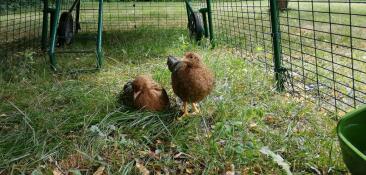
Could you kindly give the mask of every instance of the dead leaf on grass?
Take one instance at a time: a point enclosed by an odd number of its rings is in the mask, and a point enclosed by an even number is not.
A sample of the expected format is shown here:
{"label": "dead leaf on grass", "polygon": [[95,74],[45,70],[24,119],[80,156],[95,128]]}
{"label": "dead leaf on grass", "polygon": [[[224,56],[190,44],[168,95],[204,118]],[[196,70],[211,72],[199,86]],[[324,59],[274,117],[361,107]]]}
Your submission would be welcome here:
{"label": "dead leaf on grass", "polygon": [[79,168],[84,169],[82,168],[87,168],[86,166],[87,162],[84,158],[82,154],[78,153],[74,153],[76,154],[72,154],[66,157],[66,159],[61,160],[60,165],[63,170],[67,170],[73,168]]}
{"label": "dead leaf on grass", "polygon": [[290,170],[290,166],[280,155],[275,153],[272,151],[266,146],[265,146],[260,149],[260,152],[268,156],[272,157],[273,161],[276,163],[285,171],[287,175],[292,175],[292,172]]}
{"label": "dead leaf on grass", "polygon": [[191,168],[187,168],[186,171],[188,174],[193,174],[193,169]]}
{"label": "dead leaf on grass", "polygon": [[249,126],[249,130],[253,132],[257,131],[258,127],[259,126],[255,123],[250,123]]}
{"label": "dead leaf on grass", "polygon": [[63,175],[63,173],[57,168],[56,168],[52,171],[53,175]]}
{"label": "dead leaf on grass", "polygon": [[265,123],[270,125],[275,123],[275,118],[271,115],[269,115],[265,117]]}
{"label": "dead leaf on grass", "polygon": [[150,172],[143,164],[139,163],[138,159],[137,161],[136,159],[136,167],[142,175],[149,175],[150,173]]}
{"label": "dead leaf on grass", "polygon": [[105,168],[106,167],[102,166],[98,168],[97,171],[94,172],[93,175],[102,175],[104,172]]}
{"label": "dead leaf on grass", "polygon": [[235,175],[235,168],[234,164],[231,164],[227,166],[225,171],[225,175]]}

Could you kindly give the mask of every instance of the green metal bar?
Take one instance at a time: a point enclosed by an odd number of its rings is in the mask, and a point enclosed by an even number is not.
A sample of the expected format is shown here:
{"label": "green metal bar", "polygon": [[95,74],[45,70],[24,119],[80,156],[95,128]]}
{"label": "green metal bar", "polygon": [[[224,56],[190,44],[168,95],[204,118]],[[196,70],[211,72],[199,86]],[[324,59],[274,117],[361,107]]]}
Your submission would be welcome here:
{"label": "green metal bar", "polygon": [[275,74],[277,91],[282,92],[284,89],[284,68],[282,68],[281,61],[281,52],[282,54],[281,45],[280,27],[279,24],[279,11],[277,5],[278,5],[277,0],[270,0],[270,5],[271,21],[272,31],[273,45],[274,65],[274,70]]}
{"label": "green metal bar", "polygon": [[49,8],[48,11],[50,15],[50,19],[49,28],[50,33],[49,36],[50,34],[49,38],[51,38],[52,33],[50,32],[52,32],[53,24],[55,13],[55,9],[53,8]]}
{"label": "green metal bar", "polygon": [[190,14],[193,13],[193,9],[190,3],[190,0],[185,0],[187,13],[187,18],[189,22],[189,20]]}
{"label": "green metal bar", "polygon": [[76,50],[62,51],[58,51],[55,53],[95,53],[95,52],[94,48],[93,50]]}
{"label": "green metal bar", "polygon": [[76,8],[76,28],[75,33],[78,33],[81,28],[80,25],[80,0],[79,1]]}
{"label": "green metal bar", "polygon": [[75,0],[72,5],[70,9],[69,8],[69,13],[71,13],[74,9],[80,2],[80,0]]}
{"label": "green metal bar", "polygon": [[56,0],[56,3],[55,14],[53,18],[51,30],[50,44],[49,55],[51,64],[51,68],[54,70],[56,70],[56,64],[57,64],[55,56],[56,38],[58,22],[59,16],[60,18],[61,4],[61,0]]}
{"label": "green metal bar", "polygon": [[97,68],[100,69],[102,65],[103,61],[102,41],[103,23],[103,0],[99,0],[98,18],[98,28],[97,45],[97,50],[96,48],[97,56]]}
{"label": "green metal bar", "polygon": [[202,14],[202,15],[204,27],[204,34],[206,38],[207,38],[209,34],[208,35],[209,30],[208,32],[207,16],[206,17],[207,12],[207,8],[203,8],[198,11]]}
{"label": "green metal bar", "polygon": [[49,13],[48,8],[49,8],[48,5],[48,0],[43,0],[44,5],[43,10],[43,17],[42,32],[42,36],[41,45],[43,51],[44,49],[44,52],[47,48],[48,26],[48,11]]}
{"label": "green metal bar", "polygon": [[210,36],[210,40],[212,47],[215,47],[214,34],[213,30],[212,17],[211,1],[212,0],[207,0],[206,3],[207,1],[207,6],[208,22],[209,32]]}
{"label": "green metal bar", "polygon": [[186,12],[187,16],[187,20],[189,21],[189,4],[188,0],[185,0],[186,8],[187,14]]}

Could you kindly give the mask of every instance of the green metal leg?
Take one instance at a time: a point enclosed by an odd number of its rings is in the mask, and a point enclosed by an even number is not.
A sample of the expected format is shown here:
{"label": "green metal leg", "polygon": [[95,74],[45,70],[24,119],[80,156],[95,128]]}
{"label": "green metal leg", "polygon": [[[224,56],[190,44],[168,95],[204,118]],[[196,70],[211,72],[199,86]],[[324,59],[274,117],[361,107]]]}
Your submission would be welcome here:
{"label": "green metal leg", "polygon": [[208,29],[207,20],[206,13],[202,13],[203,20],[204,26],[204,34],[206,38],[207,38],[209,34],[208,33]]}
{"label": "green metal leg", "polygon": [[209,24],[208,29],[209,27],[210,40],[212,47],[215,47],[214,34],[213,30],[212,17],[211,1],[212,0],[207,0],[207,6],[208,22],[208,26]]}
{"label": "green metal leg", "polygon": [[48,29],[48,11],[49,13],[48,8],[49,8],[48,5],[48,0],[44,0],[43,3],[44,1],[43,17],[42,32],[42,39],[41,44],[42,50],[46,51],[47,47]]}
{"label": "green metal leg", "polygon": [[50,56],[51,68],[54,70],[56,70],[56,66],[57,64],[55,56],[56,38],[57,29],[58,25],[58,20],[60,16],[61,4],[61,0],[56,0],[56,3],[55,14],[52,21],[51,34],[50,41],[49,58]]}
{"label": "green metal leg", "polygon": [[203,19],[204,29],[204,34],[206,38],[210,35],[207,33],[209,33],[208,29],[207,18],[206,13],[207,15],[207,8],[203,8],[198,11],[201,13]]}
{"label": "green metal leg", "polygon": [[189,11],[190,13],[189,8],[190,8],[189,3],[190,1],[189,0],[185,0],[187,13],[187,21],[189,21]]}
{"label": "green metal leg", "polygon": [[98,20],[98,28],[97,45],[97,50],[96,48],[97,56],[97,68],[100,69],[102,65],[103,61],[102,41],[103,23],[103,0],[99,0]]}
{"label": "green metal leg", "polygon": [[76,28],[75,33],[77,34],[81,28],[80,25],[80,3],[82,2],[79,1],[76,8]]}

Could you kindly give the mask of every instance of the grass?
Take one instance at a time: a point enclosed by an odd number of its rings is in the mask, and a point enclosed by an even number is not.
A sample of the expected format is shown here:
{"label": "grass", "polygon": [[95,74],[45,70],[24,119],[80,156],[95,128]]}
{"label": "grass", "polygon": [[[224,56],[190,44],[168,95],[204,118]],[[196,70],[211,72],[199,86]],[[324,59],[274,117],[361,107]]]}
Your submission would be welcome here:
{"label": "grass", "polygon": [[[319,172],[334,174],[342,174],[347,171],[343,163],[335,133],[336,122],[323,110],[313,104],[285,93],[275,93],[273,76],[257,65],[242,59],[230,47],[220,46],[212,50],[204,44],[200,46],[189,43],[185,30],[141,30],[107,33],[104,38],[105,64],[101,71],[93,73],[53,74],[50,70],[47,56],[31,50],[21,52],[1,66],[0,95],[0,174],[12,174],[49,173],[56,168],[65,172],[70,171],[92,174],[100,166],[106,167],[105,171],[111,174],[140,174],[137,165],[142,165],[153,173],[190,174],[220,174],[233,167],[237,173],[248,174],[284,174],[283,170],[268,157],[258,151],[265,146],[283,157],[295,174],[306,174]],[[202,114],[180,121],[176,120],[179,107],[179,103],[170,86],[170,74],[166,66],[166,55],[180,56],[187,51],[194,51],[202,54],[205,63],[215,72],[216,85],[212,94],[200,103]],[[152,74],[153,78],[166,88],[173,104],[170,110],[160,113],[153,113],[133,110],[116,104],[116,97],[126,82],[139,74]],[[60,65],[67,68],[93,64],[96,55],[68,55],[60,58]],[[77,41],[75,47],[94,44]]]}
{"label": "grass", "polygon": [[[173,174],[217,174],[227,171],[233,165],[239,174],[283,174],[282,169],[259,151],[264,145],[287,160],[294,174],[327,173],[344,175],[347,171],[342,161],[334,129],[336,125],[332,115],[301,97],[275,92],[272,71],[272,44],[267,1],[213,2],[215,34],[220,45],[211,51],[206,43],[201,46],[189,43],[184,28],[186,24],[185,10],[181,3],[144,2],[132,3],[105,3],[104,14],[104,40],[105,62],[104,69],[98,72],[82,73],[65,73],[69,70],[95,67],[95,54],[57,54],[58,65],[63,72],[55,75],[50,71],[48,57],[37,50],[6,45],[4,49],[21,50],[10,57],[1,61],[0,72],[0,174],[27,174],[41,172],[47,173],[57,167],[63,171],[80,171],[89,175],[102,165],[112,174],[138,174],[137,165],[141,164],[153,172],[169,172]],[[360,27],[333,25],[331,36],[328,21],[344,24],[350,24],[349,4],[332,3],[330,8],[333,13],[347,13],[339,14],[314,13],[315,24],[306,20],[313,20],[311,10],[327,12],[330,7],[325,3],[318,3],[290,1],[290,11],[280,13],[284,62],[295,83],[293,91],[333,111],[336,104],[338,110],[346,111],[366,102],[366,86],[363,79],[365,75],[365,50],[366,40],[363,36],[366,21],[363,16],[352,15],[352,24]],[[206,63],[215,73],[217,82],[214,92],[201,103],[202,114],[180,122],[176,121],[179,104],[170,87],[170,75],[165,65],[167,55],[181,56],[184,52],[193,50],[203,55]],[[116,104],[116,97],[126,82],[135,76],[144,73],[150,74],[167,89],[173,103],[172,109],[163,113],[152,113],[132,110]],[[0,16],[1,42],[8,43],[25,35],[32,39],[31,35],[41,35],[36,29],[40,27],[41,11],[34,12],[15,13],[9,16]],[[95,41],[89,37],[95,37],[96,24],[96,3],[84,3],[82,8],[95,9],[81,14],[82,32],[71,46],[61,49],[80,50],[95,49]],[[353,14],[365,15],[363,3],[352,3],[351,10]],[[22,40],[25,44],[29,43],[35,45],[38,40],[30,41]],[[331,47],[330,41],[343,46]],[[339,35],[350,35],[361,38],[357,39]],[[314,28],[324,32],[313,32]],[[267,72],[262,68],[264,62]],[[253,64],[259,60],[263,63]],[[353,50],[344,47],[351,46]]]}

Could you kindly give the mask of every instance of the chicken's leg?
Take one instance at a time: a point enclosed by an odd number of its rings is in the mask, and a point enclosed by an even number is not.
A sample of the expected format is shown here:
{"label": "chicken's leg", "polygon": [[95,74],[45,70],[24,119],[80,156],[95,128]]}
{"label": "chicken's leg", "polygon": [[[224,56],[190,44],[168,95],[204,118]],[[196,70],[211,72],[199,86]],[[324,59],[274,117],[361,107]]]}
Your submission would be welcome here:
{"label": "chicken's leg", "polygon": [[195,103],[192,103],[193,111],[192,115],[193,114],[194,115],[200,113],[200,112],[197,106],[199,106]]}
{"label": "chicken's leg", "polygon": [[188,114],[188,106],[187,102],[183,102],[183,113],[181,117],[180,116],[179,120],[183,117],[188,116],[189,112]]}

